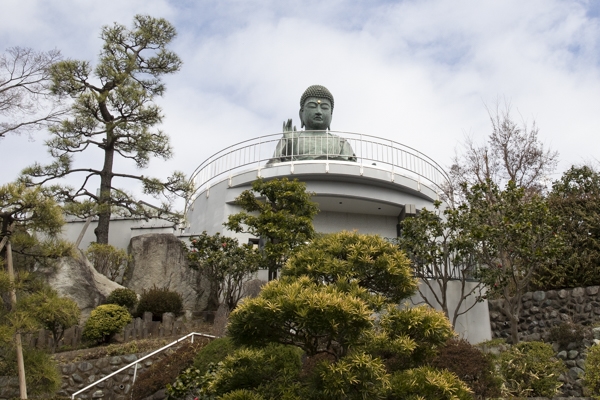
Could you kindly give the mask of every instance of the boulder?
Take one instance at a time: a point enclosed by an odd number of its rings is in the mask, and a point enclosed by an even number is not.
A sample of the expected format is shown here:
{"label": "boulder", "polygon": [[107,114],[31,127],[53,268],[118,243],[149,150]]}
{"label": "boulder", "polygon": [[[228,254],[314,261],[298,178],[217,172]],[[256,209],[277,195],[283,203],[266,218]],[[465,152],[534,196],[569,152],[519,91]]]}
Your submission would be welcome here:
{"label": "boulder", "polygon": [[123,287],[96,271],[83,252],[79,250],[74,257],[63,257],[53,266],[40,267],[38,270],[44,278],[46,282],[62,296],[68,297],[74,300],[82,311],[82,320],[86,320],[92,310],[103,302],[108,295],[114,290]]}
{"label": "boulder", "polygon": [[129,253],[132,257],[132,261],[124,277],[124,285],[140,294],[145,290],[155,286],[161,288],[165,287],[182,295],[184,304],[184,310],[190,312],[202,311],[206,306],[208,288],[206,280],[202,280],[200,274],[188,266],[186,251],[181,240],[172,234],[147,234],[133,237],[130,242]]}

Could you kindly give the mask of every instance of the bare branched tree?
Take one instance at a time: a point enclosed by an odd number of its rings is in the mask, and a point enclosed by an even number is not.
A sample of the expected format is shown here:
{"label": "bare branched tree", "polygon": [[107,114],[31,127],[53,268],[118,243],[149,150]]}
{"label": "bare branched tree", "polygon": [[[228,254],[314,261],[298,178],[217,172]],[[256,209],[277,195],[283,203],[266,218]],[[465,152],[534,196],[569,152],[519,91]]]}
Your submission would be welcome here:
{"label": "bare branched tree", "polygon": [[515,182],[516,186],[525,188],[529,192],[540,193],[546,189],[546,178],[555,170],[558,160],[558,152],[548,149],[540,142],[538,137],[539,129],[535,123],[529,124],[524,120],[519,124],[512,119],[510,102],[497,102],[493,109],[487,108],[492,127],[492,131],[486,143],[482,145],[476,144],[472,137],[467,137],[463,146],[463,152],[454,156],[450,172],[451,182],[448,192],[450,199],[460,198],[462,184],[469,188],[477,184],[482,185],[490,181],[502,188],[510,181]]}
{"label": "bare branched tree", "polygon": [[12,47],[0,56],[0,138],[9,133],[29,133],[35,130],[41,129],[58,120],[66,111],[50,92],[50,78],[49,67],[62,58],[60,51],[52,50],[46,52],[36,51],[30,48]]}

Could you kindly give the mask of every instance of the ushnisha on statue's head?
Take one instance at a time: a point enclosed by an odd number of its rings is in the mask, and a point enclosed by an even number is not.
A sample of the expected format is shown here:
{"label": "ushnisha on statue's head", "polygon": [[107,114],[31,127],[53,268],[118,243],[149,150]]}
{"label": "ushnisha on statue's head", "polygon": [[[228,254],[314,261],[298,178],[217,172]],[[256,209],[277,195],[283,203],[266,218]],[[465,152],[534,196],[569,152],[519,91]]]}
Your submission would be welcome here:
{"label": "ushnisha on statue's head", "polygon": [[319,85],[312,85],[306,89],[301,98],[299,115],[301,122],[301,126],[308,131],[329,130],[334,106],[334,100],[333,96],[329,90],[323,86]]}

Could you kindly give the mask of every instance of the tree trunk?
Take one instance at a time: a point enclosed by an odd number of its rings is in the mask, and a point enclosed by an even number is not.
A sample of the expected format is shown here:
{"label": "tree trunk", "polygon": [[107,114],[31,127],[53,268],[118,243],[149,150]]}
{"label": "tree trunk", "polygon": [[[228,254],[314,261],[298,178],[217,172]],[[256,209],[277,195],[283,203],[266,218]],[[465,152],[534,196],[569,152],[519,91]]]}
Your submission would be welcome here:
{"label": "tree trunk", "polygon": [[268,281],[271,281],[277,279],[277,268],[270,268],[268,272]]}
{"label": "tree trunk", "polygon": [[[112,175],[114,156],[114,149],[111,142],[105,150],[105,157],[104,164],[101,175],[100,192],[98,203],[98,224],[94,232],[96,236],[96,242],[102,244],[108,244],[109,240],[109,225],[111,216],[112,196],[111,192],[112,182]],[[110,132],[106,134],[110,137]]]}
{"label": "tree trunk", "polygon": [[511,324],[510,328],[511,334],[511,341],[513,345],[519,343],[519,338],[518,333],[519,331],[518,326],[519,322],[519,318],[511,315],[510,319]]}
{"label": "tree trunk", "polygon": [[[21,335],[18,331],[14,336],[15,343],[15,347],[17,358],[17,363],[20,397],[22,399],[27,399],[27,392],[25,372],[24,362],[22,348]],[[13,285],[15,281],[12,257],[11,243],[9,239],[6,244],[6,261],[9,278],[11,285]],[[12,287],[10,295],[11,303],[11,310],[14,312],[17,306],[16,288]]]}
{"label": "tree trunk", "polygon": [[[504,303],[502,310],[505,316],[510,320],[510,325],[511,341],[513,345],[519,343],[519,327],[520,307],[518,303],[520,300],[520,296],[515,296],[511,299],[505,297]],[[514,302],[518,302],[515,304]]]}

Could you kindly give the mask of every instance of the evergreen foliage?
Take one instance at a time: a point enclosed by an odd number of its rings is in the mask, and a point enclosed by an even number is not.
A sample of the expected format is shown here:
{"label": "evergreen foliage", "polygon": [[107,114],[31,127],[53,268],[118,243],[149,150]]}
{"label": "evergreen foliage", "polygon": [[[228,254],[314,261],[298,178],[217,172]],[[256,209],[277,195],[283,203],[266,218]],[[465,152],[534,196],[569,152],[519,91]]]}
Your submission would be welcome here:
{"label": "evergreen foliage", "polygon": [[[46,142],[54,162],[46,166],[36,163],[23,171],[25,180],[40,184],[74,174],[81,177],[81,186],[74,188],[64,188],[55,191],[58,198],[66,202],[65,211],[83,218],[97,215],[96,243],[108,244],[109,221],[112,214],[145,218],[160,217],[178,221],[179,216],[170,212],[171,195],[185,195],[190,188],[182,173],[177,172],[164,181],[154,178],[115,171],[116,156],[133,160],[138,168],[147,167],[151,157],[171,158],[172,154],[168,136],[163,132],[153,128],[162,122],[163,114],[154,101],[166,91],[161,76],[179,71],[182,61],[167,47],[176,35],[174,27],[164,19],[136,14],[131,30],[117,23],[102,28],[101,37],[103,45],[97,66],[93,68],[88,61],[66,60],[55,63],[50,67],[51,89],[54,94],[72,98],[73,102],[69,116],[50,128],[53,138]],[[144,193],[156,196],[164,195],[166,201],[158,208],[149,207],[115,184],[119,180],[137,180],[143,187]],[[73,155],[93,148],[99,148],[105,158],[98,169],[88,165],[73,167]],[[94,177],[100,180],[99,193],[91,186]]]}
{"label": "evergreen foliage", "polygon": [[522,296],[528,290],[535,273],[549,265],[555,264],[563,248],[562,238],[555,232],[557,217],[551,212],[545,199],[534,193],[529,193],[511,180],[503,191],[491,182],[484,185],[476,185],[467,192],[467,198],[471,211],[473,222],[471,233],[477,241],[479,251],[475,254],[481,266],[482,278],[488,289],[488,296],[500,297],[504,300],[501,310],[510,322],[512,344],[519,343],[518,327],[522,304]]}
{"label": "evergreen foliage", "polygon": [[[18,182],[0,186],[0,241],[3,247],[0,251],[0,294],[8,302],[0,301],[0,364],[14,352],[21,382],[30,382],[30,385],[40,385],[29,389],[44,391],[52,389],[57,374],[53,365],[50,369],[44,355],[34,355],[23,365],[25,358],[21,343],[21,334],[35,331],[47,322],[57,335],[54,342],[69,322],[70,313],[80,311],[70,303],[65,305],[65,301],[51,298],[52,304],[44,304],[38,309],[27,307],[23,300],[28,295],[33,295],[35,299],[45,295],[41,294],[46,288],[38,282],[30,272],[35,264],[42,265],[51,264],[55,259],[72,253],[72,246],[57,238],[64,222],[62,211],[50,194],[52,189],[37,187],[32,188]],[[26,394],[26,387],[21,385],[20,390],[22,394]],[[60,308],[63,304],[66,308],[65,313]]]}
{"label": "evergreen foliage", "polygon": [[[429,362],[438,348],[454,335],[451,324],[443,313],[424,307],[413,309],[399,309],[397,301],[416,292],[416,280],[411,276],[408,260],[399,249],[381,238],[350,232],[324,235],[297,249],[288,260],[279,280],[269,282],[256,298],[244,300],[230,315],[229,333],[231,341],[220,344],[202,357],[201,369],[191,368],[181,374],[169,390],[170,396],[180,399],[191,393],[199,399],[209,399],[226,395],[270,399],[334,399],[397,398],[390,381],[394,371],[405,372]],[[423,379],[431,393],[469,393],[467,387],[453,373],[431,370]],[[229,349],[229,342],[237,347]]]}
{"label": "evergreen foliage", "polygon": [[261,250],[262,257],[261,268],[269,270],[269,280],[274,279],[278,271],[295,249],[312,239],[316,235],[311,221],[318,211],[317,205],[310,200],[312,194],[306,191],[306,184],[297,180],[291,181],[285,178],[266,181],[262,179],[258,179],[252,183],[252,190],[244,191],[235,201],[244,211],[229,216],[225,227],[236,232],[245,232],[261,239],[265,243]]}
{"label": "evergreen foliage", "polygon": [[84,326],[82,337],[87,340],[98,343],[104,343],[109,342],[114,335],[118,333],[132,320],[132,316],[126,308],[115,304],[105,304],[97,307],[92,311]]}
{"label": "evergreen foliage", "polygon": [[416,293],[416,282],[409,267],[409,261],[403,252],[396,247],[379,236],[371,235],[360,235],[354,232],[343,232],[320,236],[316,238],[307,246],[291,257],[281,276],[298,278],[302,276],[307,276],[314,282],[336,287],[340,291],[357,296],[368,303],[373,308],[378,309],[386,303],[397,303]]}
{"label": "evergreen foliage", "polygon": [[52,333],[53,339],[53,351],[55,351],[59,343],[63,338],[65,330],[77,324],[80,318],[81,312],[76,302],[70,298],[64,297],[60,297],[56,291],[50,288],[46,288],[30,295],[24,298],[19,307],[28,313],[46,329]]}
{"label": "evergreen foliage", "polygon": [[[482,299],[484,286],[482,282],[476,280],[478,273],[478,242],[472,234],[473,220],[468,202],[454,207],[444,207],[440,201],[435,201],[433,210],[423,208],[416,216],[402,221],[402,232],[398,240],[399,247],[410,257],[415,275],[421,280],[424,290],[419,289],[419,293],[425,302],[432,307],[440,307],[455,327],[458,317],[467,313]],[[450,281],[460,281],[460,290],[458,301],[453,305],[454,309],[451,314],[449,306]],[[467,300],[470,296],[474,297],[469,305]]]}
{"label": "evergreen foliage", "polygon": [[455,374],[464,382],[468,385],[477,399],[498,398],[500,395],[501,380],[496,370],[495,365],[491,354],[485,354],[479,349],[463,339],[450,339],[446,343],[439,351],[431,363],[431,366],[440,369],[445,369]]}
{"label": "evergreen foliage", "polygon": [[560,374],[567,370],[562,360],[556,359],[551,345],[540,342],[523,342],[512,346],[509,350],[502,353],[500,357],[500,370],[503,380],[502,392],[505,396],[528,397],[551,397],[557,394],[562,384],[558,379]]}
{"label": "evergreen foliage", "polygon": [[125,307],[131,312],[134,310],[138,302],[138,298],[136,293],[132,289],[126,288],[120,288],[112,291],[106,299],[105,304],[114,304]]}
{"label": "evergreen foliage", "polygon": [[244,283],[259,269],[260,255],[251,245],[239,245],[238,239],[222,236],[218,232],[214,235],[208,235],[205,230],[201,235],[190,238],[190,243],[188,251],[188,258],[190,268],[200,271],[203,278],[210,282],[210,290],[207,307],[207,311],[216,311],[223,301],[229,311],[233,310],[244,295]]}
{"label": "evergreen foliage", "polygon": [[306,352],[309,356],[324,352],[339,358],[347,354],[349,347],[357,343],[363,331],[372,328],[371,311],[365,303],[356,297],[342,292],[331,286],[318,285],[305,276],[295,280],[275,280],[266,285],[258,297],[244,302],[231,314],[228,330],[235,344],[242,345],[265,345],[272,342],[298,346]]}
{"label": "evergreen foliage", "polygon": [[584,381],[590,395],[592,395],[595,400],[600,400],[600,344],[596,344],[589,348],[587,353],[587,357],[585,361],[585,372]]}
{"label": "evergreen foliage", "polygon": [[143,316],[144,312],[151,312],[153,315],[153,320],[162,321],[162,314],[168,312],[172,313],[176,316],[182,315],[183,311],[183,299],[180,293],[174,291],[170,291],[167,287],[161,288],[154,286],[153,288],[143,291],[139,300],[136,311],[136,316],[140,317]]}
{"label": "evergreen foliage", "polygon": [[380,358],[374,358],[368,354],[359,352],[355,352],[337,362],[322,366],[316,378],[318,387],[322,397],[327,399],[340,400],[384,399],[390,386],[389,377],[384,364]]}
{"label": "evergreen foliage", "polygon": [[592,286],[600,284],[600,174],[589,166],[577,167],[573,166],[563,174],[561,178],[553,183],[551,191],[548,196],[548,203],[550,210],[558,219],[555,230],[563,238],[565,245],[556,264],[545,264],[535,275],[532,282],[535,290],[545,290]]}
{"label": "evergreen foliage", "polygon": [[[57,391],[60,387],[61,383],[61,375],[56,361],[45,351],[25,346],[23,349],[23,354],[27,387],[29,395],[40,396],[40,398],[46,398]],[[15,349],[11,347],[2,347],[0,350],[0,376],[17,376],[17,362]]]}
{"label": "evergreen foliage", "polygon": [[92,242],[86,251],[86,255],[96,270],[111,280],[116,281],[119,276],[125,274],[129,261],[130,263],[132,258],[124,249],[118,249],[111,245]]}
{"label": "evergreen foliage", "polygon": [[217,364],[225,359],[226,356],[234,352],[236,348],[229,337],[225,337],[219,338],[213,340],[204,347],[202,349],[195,357],[193,366],[203,374],[208,371],[210,364]]}
{"label": "evergreen foliage", "polygon": [[454,374],[447,370],[437,370],[430,367],[425,366],[397,372],[393,374],[390,380],[391,387],[389,396],[386,399],[393,400],[427,400],[431,399],[442,400],[469,400],[473,399],[472,392],[467,385],[463,382]]}

